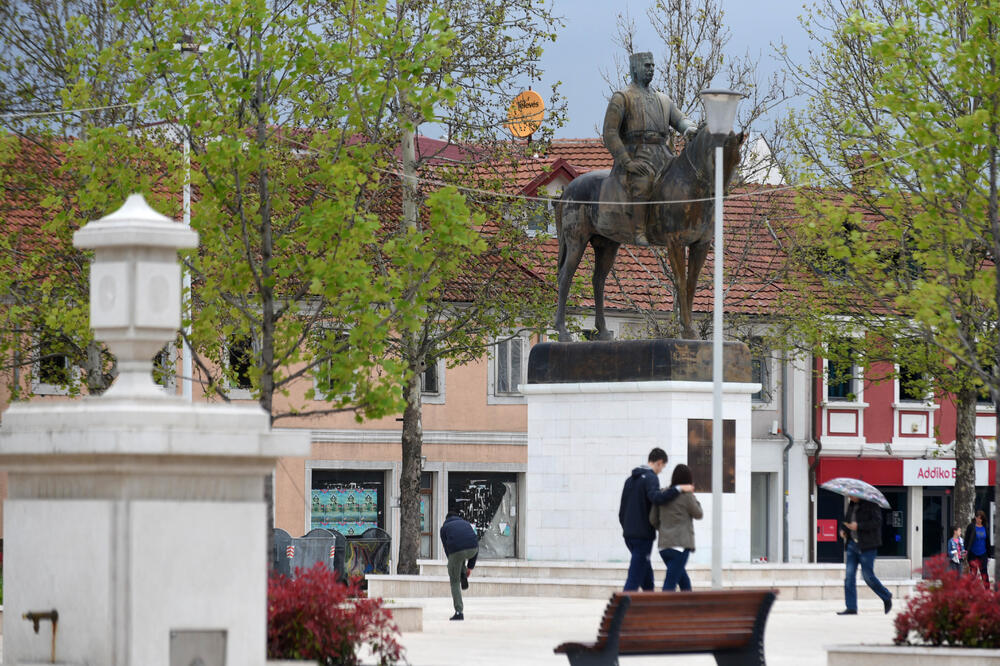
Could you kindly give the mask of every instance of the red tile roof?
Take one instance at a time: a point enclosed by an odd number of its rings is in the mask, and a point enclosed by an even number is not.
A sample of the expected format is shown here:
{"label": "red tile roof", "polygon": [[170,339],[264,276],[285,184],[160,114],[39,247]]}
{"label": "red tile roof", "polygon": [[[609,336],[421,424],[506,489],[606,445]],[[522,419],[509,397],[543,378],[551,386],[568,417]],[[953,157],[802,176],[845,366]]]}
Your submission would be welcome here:
{"label": "red tile roof", "polygon": [[[782,228],[797,217],[794,206],[795,191],[757,185],[731,191],[724,208],[726,258],[726,311],[755,315],[768,315],[775,312],[777,299],[782,290],[785,255],[779,240]],[[612,160],[600,139],[558,139],[548,144],[517,144],[518,157],[489,165],[490,174],[503,176],[507,194],[531,194],[559,173],[571,178],[588,171],[612,167]],[[607,283],[606,302],[609,311],[649,310],[667,312],[673,310],[673,298],[666,256],[662,249],[623,246],[619,251],[614,270]],[[481,164],[482,155],[475,151],[420,136],[417,149],[423,157],[431,156],[431,168],[464,163]],[[545,241],[541,260],[538,266],[512,266],[501,269],[512,277],[541,276],[554,286],[559,243],[554,238]],[[2,222],[8,231],[27,226],[40,227],[39,209],[26,203],[31,194],[25,193],[26,206],[14,205],[8,191]],[[711,280],[714,256],[710,253],[701,276],[694,306],[695,313],[712,312],[712,293]],[[468,279],[451,284],[456,300],[465,300],[475,293],[470,282],[478,271],[472,271]],[[575,305],[586,308],[593,305],[589,287]],[[579,269],[581,273],[592,270],[592,252],[588,251]],[[393,193],[391,207],[398,206],[398,193]]]}

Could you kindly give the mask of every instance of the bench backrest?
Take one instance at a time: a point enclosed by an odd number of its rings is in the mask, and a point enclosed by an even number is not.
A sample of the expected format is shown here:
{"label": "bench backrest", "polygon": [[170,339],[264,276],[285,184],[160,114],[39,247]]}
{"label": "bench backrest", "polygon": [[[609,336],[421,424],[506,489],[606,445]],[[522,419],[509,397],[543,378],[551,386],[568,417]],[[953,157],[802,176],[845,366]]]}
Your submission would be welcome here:
{"label": "bench backrest", "polygon": [[688,592],[622,592],[614,594],[605,611],[598,636],[598,644],[604,644],[607,640],[614,615],[623,598],[628,597],[631,603],[625,614],[619,635],[619,654],[652,654],[666,652],[695,652],[743,648],[758,638],[755,631],[763,632],[763,623],[775,597],[775,591],[768,589],[747,590],[719,590]]}

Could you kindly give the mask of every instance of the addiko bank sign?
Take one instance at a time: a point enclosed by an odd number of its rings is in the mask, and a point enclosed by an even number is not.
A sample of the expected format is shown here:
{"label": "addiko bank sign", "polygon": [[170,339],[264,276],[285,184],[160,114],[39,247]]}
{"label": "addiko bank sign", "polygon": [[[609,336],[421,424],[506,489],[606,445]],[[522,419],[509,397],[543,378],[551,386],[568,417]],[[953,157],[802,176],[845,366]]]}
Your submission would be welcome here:
{"label": "addiko bank sign", "polygon": [[[931,460],[917,460],[903,459],[903,485],[910,486],[953,486],[955,482],[956,463],[953,459]],[[988,486],[989,466],[988,460],[976,460],[975,465],[975,486]]]}

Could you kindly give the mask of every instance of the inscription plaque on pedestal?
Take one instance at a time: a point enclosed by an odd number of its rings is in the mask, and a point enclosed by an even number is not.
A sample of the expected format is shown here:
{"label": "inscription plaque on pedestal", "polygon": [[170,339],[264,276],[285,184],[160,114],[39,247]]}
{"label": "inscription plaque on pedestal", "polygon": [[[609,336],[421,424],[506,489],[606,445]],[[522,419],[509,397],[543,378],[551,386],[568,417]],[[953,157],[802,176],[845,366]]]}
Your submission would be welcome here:
{"label": "inscription plaque on pedestal", "polygon": [[[713,419],[688,419],[688,447],[687,464],[691,469],[696,492],[712,492],[712,451]],[[735,493],[735,420],[725,419],[723,423],[723,435],[722,439],[723,457],[722,473],[723,493]]]}

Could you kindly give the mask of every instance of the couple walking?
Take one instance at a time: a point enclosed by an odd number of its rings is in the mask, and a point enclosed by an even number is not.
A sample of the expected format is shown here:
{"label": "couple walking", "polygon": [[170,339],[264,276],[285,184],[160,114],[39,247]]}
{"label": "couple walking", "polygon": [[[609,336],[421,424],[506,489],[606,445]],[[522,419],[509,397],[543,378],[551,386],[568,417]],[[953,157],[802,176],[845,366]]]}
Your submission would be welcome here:
{"label": "couple walking", "polygon": [[631,556],[624,590],[654,590],[654,582],[650,556],[657,529],[659,533],[658,549],[667,569],[662,590],[671,592],[679,586],[681,590],[691,590],[691,584],[685,568],[689,555],[695,549],[693,519],[702,519],[702,508],[695,497],[691,471],[685,464],[676,465],[669,487],[660,489],[658,475],[667,464],[667,455],[663,449],[657,447],[650,451],[647,464],[635,468],[624,484],[619,511],[619,520],[622,526],[624,539]]}

